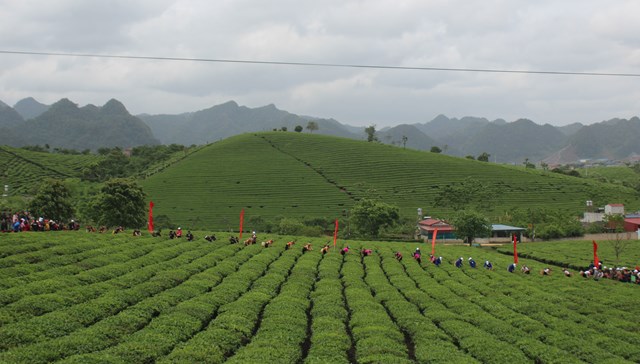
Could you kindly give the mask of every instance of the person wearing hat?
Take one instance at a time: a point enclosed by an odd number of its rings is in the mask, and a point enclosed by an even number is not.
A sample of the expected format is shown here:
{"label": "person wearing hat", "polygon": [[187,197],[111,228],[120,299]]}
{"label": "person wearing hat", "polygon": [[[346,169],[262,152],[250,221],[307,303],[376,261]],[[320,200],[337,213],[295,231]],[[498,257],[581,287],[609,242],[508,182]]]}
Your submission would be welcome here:
{"label": "person wearing hat", "polygon": [[469,265],[471,268],[476,268],[476,264],[475,259],[474,261],[472,257],[468,257]]}
{"label": "person wearing hat", "polygon": [[181,238],[182,236],[182,228],[180,227],[179,226],[177,231],[176,229],[176,238]]}
{"label": "person wearing hat", "polygon": [[439,257],[435,259],[433,263],[437,266],[441,266],[440,265],[442,261],[442,257]]}
{"label": "person wearing hat", "polygon": [[483,266],[485,268],[489,270],[493,270],[493,266],[491,262],[487,260],[486,260]]}
{"label": "person wearing hat", "polygon": [[460,257],[460,258],[456,260],[455,265],[457,268],[461,268],[461,267],[463,263],[463,257]]}
{"label": "person wearing hat", "polygon": [[508,266],[508,271],[509,273],[513,273],[514,272],[516,268],[516,265],[517,264],[513,263]]}

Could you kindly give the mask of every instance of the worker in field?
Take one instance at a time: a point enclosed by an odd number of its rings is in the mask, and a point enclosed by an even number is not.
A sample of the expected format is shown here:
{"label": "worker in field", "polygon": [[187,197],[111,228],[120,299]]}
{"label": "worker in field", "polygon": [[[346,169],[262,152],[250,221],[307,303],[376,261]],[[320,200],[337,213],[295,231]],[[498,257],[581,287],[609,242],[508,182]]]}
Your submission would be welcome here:
{"label": "worker in field", "polygon": [[343,248],[342,248],[340,252],[341,255],[344,255],[348,253],[350,248],[351,247],[347,246]]}
{"label": "worker in field", "polygon": [[417,247],[412,255],[415,257],[416,254],[421,255],[421,252],[419,247]]}
{"label": "worker in field", "polygon": [[458,258],[455,262],[455,266],[458,268],[461,268],[463,264],[463,257]]}
{"label": "worker in field", "polygon": [[471,257],[468,258],[469,264],[469,266],[472,268],[476,268],[476,264],[475,260]]}
{"label": "worker in field", "polygon": [[308,244],[303,245],[302,250],[303,253],[305,253],[312,250],[312,244],[310,243],[306,243]]}
{"label": "worker in field", "polygon": [[413,257],[414,257],[414,259],[419,263],[417,264],[421,264],[421,254],[419,253],[415,253]]}
{"label": "worker in field", "polygon": [[486,260],[483,266],[485,268],[489,270],[493,270],[493,266],[491,262],[487,260]]}
{"label": "worker in field", "polygon": [[190,232],[192,231],[188,231],[186,235],[187,242],[188,241],[193,241],[194,239],[194,235]]}
{"label": "worker in field", "polygon": [[175,237],[177,238],[181,238],[182,236],[182,232],[181,227],[178,227],[177,231],[175,233]]}
{"label": "worker in field", "polygon": [[256,244],[257,242],[257,236],[256,231],[253,231],[252,234],[251,238],[251,242],[252,244]]}
{"label": "worker in field", "polygon": [[509,273],[513,273],[514,272],[516,268],[516,265],[517,264],[513,263],[508,266],[508,271]]}
{"label": "worker in field", "polygon": [[295,241],[290,241],[288,242],[287,242],[285,246],[285,250],[288,250],[292,248],[292,247],[295,243]]}
{"label": "worker in field", "polygon": [[525,265],[521,268],[521,272],[524,274],[530,274],[530,268],[526,265]]}
{"label": "worker in field", "polygon": [[368,256],[372,255],[372,250],[370,249],[363,249],[361,252],[362,255],[364,256]]}
{"label": "worker in field", "polygon": [[329,244],[325,244],[321,249],[320,251],[322,255],[324,255],[328,252],[329,248]]}
{"label": "worker in field", "polygon": [[402,256],[401,252],[400,251],[396,251],[395,255],[394,255],[397,260],[400,261],[401,261],[403,257]]}
{"label": "worker in field", "polygon": [[435,258],[433,263],[437,266],[439,267],[441,265],[442,261],[442,257],[437,257],[436,260]]}
{"label": "worker in field", "polygon": [[566,268],[563,268],[563,273],[565,276],[566,277],[572,277],[572,273]]}
{"label": "worker in field", "polygon": [[551,269],[548,267],[546,267],[540,271],[540,274],[543,275],[547,276],[551,274]]}

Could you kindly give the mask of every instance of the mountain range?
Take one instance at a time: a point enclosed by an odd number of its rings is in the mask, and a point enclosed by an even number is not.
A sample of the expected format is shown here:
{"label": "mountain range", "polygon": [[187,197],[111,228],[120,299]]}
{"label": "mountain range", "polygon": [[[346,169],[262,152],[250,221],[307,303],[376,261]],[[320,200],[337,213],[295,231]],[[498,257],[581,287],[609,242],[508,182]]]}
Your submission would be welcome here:
{"label": "mountain range", "polygon": [[[273,104],[255,108],[245,107],[231,101],[198,111],[179,114],[152,114],[131,115],[122,103],[113,99],[101,107],[90,105],[80,107],[66,98],[51,105],[46,105],[27,97],[11,107],[0,101],[0,143],[13,146],[44,145],[81,150],[115,146],[126,147],[149,144],[205,144],[243,133],[286,129],[291,132],[298,126],[303,126],[303,131],[355,139],[366,139],[365,127],[356,127],[341,123],[334,119],[297,115],[279,109]],[[636,141],[640,135],[640,120],[637,116],[629,119],[613,119],[589,125],[579,123],[558,127],[547,124],[541,125],[527,119],[508,122],[502,119],[491,120],[477,117],[450,118],[440,115],[425,123],[403,124],[377,130],[376,137],[380,142],[420,150],[428,150],[437,146],[446,154],[458,156],[476,156],[488,152],[491,161],[502,163],[545,162],[549,164],[561,164],[574,162],[580,159],[598,159],[623,160],[640,154],[640,145]],[[313,120],[318,126],[318,130],[310,130],[305,127]]]}

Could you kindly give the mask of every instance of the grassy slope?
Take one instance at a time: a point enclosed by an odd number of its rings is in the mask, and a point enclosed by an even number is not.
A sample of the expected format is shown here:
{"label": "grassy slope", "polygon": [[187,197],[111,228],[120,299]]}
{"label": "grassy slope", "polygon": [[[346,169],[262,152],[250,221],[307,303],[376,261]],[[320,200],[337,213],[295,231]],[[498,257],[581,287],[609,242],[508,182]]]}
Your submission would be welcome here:
{"label": "grassy slope", "polygon": [[600,206],[610,202],[624,203],[631,208],[637,208],[638,203],[632,190],[594,181],[540,171],[486,163],[390,146],[327,136],[293,133],[270,132],[236,136],[208,146],[143,182],[145,190],[156,205],[154,212],[158,215],[165,214],[178,224],[214,228],[236,227],[240,209],[245,208],[247,217],[258,215],[267,218],[276,216],[337,217],[358,199],[367,196],[367,191],[374,190],[384,200],[399,206],[404,216],[413,217],[420,206],[429,215],[445,215],[451,213],[450,209],[434,207],[435,198],[444,186],[472,177],[494,187],[498,192],[489,215],[498,215],[507,210],[519,207],[543,207],[567,209],[578,213],[586,200],[590,199]]}
{"label": "grassy slope", "polygon": [[624,166],[612,166],[610,167],[596,167],[582,168],[578,169],[579,173],[586,178],[594,179],[599,181],[628,186],[636,186],[640,181],[640,174],[636,173],[631,168]]}
{"label": "grassy slope", "polygon": [[60,179],[80,177],[83,169],[87,166],[100,160],[103,157],[94,155],[68,155],[34,152],[22,149],[0,146],[0,181],[3,185],[8,183],[11,195],[33,193],[45,178],[56,178]]}
{"label": "grassy slope", "polygon": [[[0,283],[4,304],[0,311],[1,362],[35,363],[62,360],[67,363],[110,362],[222,362],[230,356],[230,362],[255,362],[242,359],[253,353],[257,359],[272,354],[274,363],[303,362],[303,340],[324,330],[342,335],[342,345],[326,345],[335,336],[311,337],[308,360],[321,349],[335,347],[343,360],[351,348],[359,363],[374,352],[392,351],[396,356],[380,356],[376,362],[426,362],[433,361],[519,363],[524,362],[598,362],[623,363],[640,361],[640,350],[629,343],[638,341],[637,287],[607,280],[599,281],[562,277],[558,267],[523,258],[520,263],[529,265],[535,274],[506,273],[511,257],[489,249],[461,246],[437,246],[437,253],[445,258],[439,269],[424,260],[420,268],[409,256],[418,243],[350,242],[352,251],[343,257],[333,250],[322,258],[317,248],[325,239],[310,239],[316,249],[303,256],[298,248],[284,252],[284,242],[297,237],[265,236],[277,240],[272,248],[226,244],[228,234],[219,234],[219,242],[206,243],[198,231],[194,242],[148,237],[133,238],[127,233],[118,235],[65,232],[7,234],[0,242]],[[466,264],[459,270],[452,263],[459,256],[492,261],[496,270],[472,269]],[[373,256],[360,258],[357,251],[363,248],[373,249]],[[536,272],[549,265],[555,273],[543,277]],[[392,256],[396,250],[405,254],[405,259],[398,263]],[[338,320],[316,314],[323,307]],[[296,357],[289,360],[283,347],[291,347]],[[307,362],[348,362],[318,358]],[[264,337],[268,345],[255,347]]]}

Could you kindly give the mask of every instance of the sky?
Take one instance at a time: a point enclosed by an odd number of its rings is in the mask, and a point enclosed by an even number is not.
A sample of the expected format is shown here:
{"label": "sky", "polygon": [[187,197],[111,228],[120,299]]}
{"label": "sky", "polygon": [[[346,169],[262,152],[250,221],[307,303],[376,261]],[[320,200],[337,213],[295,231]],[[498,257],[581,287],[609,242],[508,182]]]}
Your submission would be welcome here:
{"label": "sky", "polygon": [[88,104],[102,105],[112,98],[122,101],[132,114],[174,114],[204,109],[231,100],[251,108],[271,104],[295,114],[335,119],[345,124],[386,126],[428,122],[441,113],[449,117],[475,116],[512,121],[523,118],[559,126],[577,122],[585,124],[640,115],[640,77],[629,77],[467,72],[183,61],[13,54],[1,52],[30,52],[282,62],[416,67],[640,74],[640,1],[568,0],[564,1],[496,0],[474,1],[450,0],[382,0],[267,1],[245,0],[119,0],[97,1],[75,0],[0,0],[0,100],[10,105],[30,96],[47,105],[66,97],[82,106]]}

